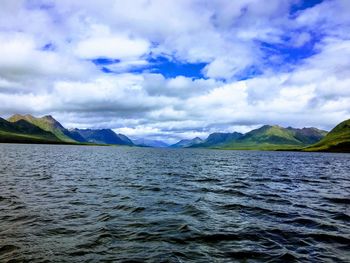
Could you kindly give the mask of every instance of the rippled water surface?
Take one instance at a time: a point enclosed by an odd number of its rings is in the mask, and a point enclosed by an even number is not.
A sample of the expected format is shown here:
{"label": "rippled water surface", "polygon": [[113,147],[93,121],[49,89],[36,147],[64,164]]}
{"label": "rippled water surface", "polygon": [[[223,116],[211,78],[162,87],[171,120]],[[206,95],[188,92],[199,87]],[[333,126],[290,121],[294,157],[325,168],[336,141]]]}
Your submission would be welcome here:
{"label": "rippled water surface", "polygon": [[350,262],[350,154],[275,152],[158,149],[109,147],[30,145],[11,145],[1,144],[0,149],[0,262],[234,262]]}

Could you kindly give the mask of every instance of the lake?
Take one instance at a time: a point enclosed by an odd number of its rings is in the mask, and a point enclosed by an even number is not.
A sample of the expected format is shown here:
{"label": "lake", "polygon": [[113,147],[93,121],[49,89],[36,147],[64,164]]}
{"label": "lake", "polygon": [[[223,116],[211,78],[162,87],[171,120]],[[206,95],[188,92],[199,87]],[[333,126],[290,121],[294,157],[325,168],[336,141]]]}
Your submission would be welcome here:
{"label": "lake", "polygon": [[226,151],[199,149],[160,149],[119,147],[0,144],[0,262],[234,262],[350,262],[350,154],[241,151]]}

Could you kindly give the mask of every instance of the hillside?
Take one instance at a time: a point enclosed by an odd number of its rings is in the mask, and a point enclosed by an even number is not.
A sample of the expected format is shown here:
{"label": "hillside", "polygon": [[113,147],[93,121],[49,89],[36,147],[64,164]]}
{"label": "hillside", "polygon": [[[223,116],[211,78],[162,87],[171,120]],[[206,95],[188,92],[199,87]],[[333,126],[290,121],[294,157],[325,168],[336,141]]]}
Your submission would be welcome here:
{"label": "hillside", "polygon": [[192,145],[191,148],[217,148],[234,141],[242,137],[244,135],[243,134],[236,132],[232,132],[234,133],[213,133],[208,136],[208,138],[201,143]]}
{"label": "hillside", "polygon": [[201,138],[197,137],[196,137],[192,139],[185,139],[181,140],[178,142],[174,144],[169,146],[171,148],[185,148],[190,147],[194,145],[197,145],[204,142],[203,141]]}
{"label": "hillside", "polygon": [[65,143],[74,144],[108,144],[127,145],[131,146],[135,144],[126,136],[122,134],[115,134],[112,130],[108,129],[92,130],[94,129],[76,129],[68,130],[50,115],[38,118],[28,114],[26,115],[15,114],[7,120],[0,118],[0,142],[12,142],[35,143],[58,143],[67,144]]}
{"label": "hillside", "polygon": [[296,129],[291,127],[286,128],[286,129],[292,131],[294,138],[295,138],[304,144],[313,144],[320,141],[322,138],[326,136],[328,132],[323,130],[318,129],[313,127],[309,128]]}
{"label": "hillside", "polygon": [[10,122],[0,117],[0,142],[3,143],[60,143],[60,140],[53,134],[49,132],[45,131],[38,127],[24,120],[19,120],[14,122]]}
{"label": "hillside", "polygon": [[88,142],[92,143],[105,144],[122,145],[126,145],[130,146],[134,145],[132,141],[126,136],[121,134],[117,134],[113,131],[110,129],[74,129],[70,131],[76,136],[78,134]]}
{"label": "hillside", "polygon": [[350,152],[350,119],[344,121],[339,124],[334,128],[321,140],[317,143],[302,150],[305,151],[313,151],[336,152]]}
{"label": "hillside", "polygon": [[208,148],[221,149],[244,150],[292,150],[315,151],[346,152],[350,152],[350,120],[347,120],[337,125],[332,131],[327,134],[327,132],[316,128],[306,128],[298,129],[290,127],[285,128],[277,125],[265,125],[244,134],[236,132],[230,133],[212,133],[204,140],[197,137],[190,140],[182,140],[170,146],[163,142],[154,140],[140,139],[133,141],[123,134],[116,134],[112,129],[74,129],[68,130],[50,115],[39,118],[34,117],[31,115],[23,115],[15,114],[7,120],[0,118],[0,142],[46,143],[93,144],[123,145],[134,146],[182,148]]}
{"label": "hillside", "polygon": [[74,139],[70,132],[66,129],[56,120],[50,115],[39,118],[37,118],[31,115],[27,114],[28,115],[22,115],[16,114],[14,115],[7,120],[10,122],[16,122],[20,120],[24,120],[40,128],[45,131],[50,132],[55,135],[58,139],[64,142],[69,142],[71,143],[78,142],[78,140]]}
{"label": "hillside", "polygon": [[261,127],[244,134],[236,133],[212,133],[203,143],[192,146],[193,147],[215,148],[222,149],[260,150],[275,150],[284,149],[297,150],[313,143],[317,142],[325,136],[327,132],[314,128],[310,128],[296,129],[291,127],[285,128],[275,125],[273,126],[269,125],[265,125]]}
{"label": "hillside", "polygon": [[164,142],[159,140],[148,139],[142,138],[138,138],[140,139],[134,139],[133,142],[136,146],[145,147],[161,148],[165,148],[169,146],[168,144]]}

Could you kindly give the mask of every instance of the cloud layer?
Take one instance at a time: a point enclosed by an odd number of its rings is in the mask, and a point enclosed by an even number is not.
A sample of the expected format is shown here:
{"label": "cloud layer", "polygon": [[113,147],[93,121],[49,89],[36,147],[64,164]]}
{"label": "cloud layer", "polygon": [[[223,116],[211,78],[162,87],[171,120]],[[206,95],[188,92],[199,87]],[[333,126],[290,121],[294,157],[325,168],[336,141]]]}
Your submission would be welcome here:
{"label": "cloud layer", "polygon": [[[0,4],[0,109],[2,117],[15,113],[52,114],[65,125],[71,127],[108,127],[136,138],[146,137],[173,141],[177,139],[204,136],[213,131],[244,131],[266,123],[296,126],[313,126],[328,129],[340,121],[350,117],[350,18],[350,3],[346,0],[327,0],[311,5],[309,1],[295,0],[272,0],[267,4],[259,0],[218,1],[186,0],[173,1],[149,0],[121,1],[117,0],[77,1],[3,0]],[[188,69],[193,69],[195,77],[186,77]],[[170,74],[171,66],[177,68],[177,75]]]}

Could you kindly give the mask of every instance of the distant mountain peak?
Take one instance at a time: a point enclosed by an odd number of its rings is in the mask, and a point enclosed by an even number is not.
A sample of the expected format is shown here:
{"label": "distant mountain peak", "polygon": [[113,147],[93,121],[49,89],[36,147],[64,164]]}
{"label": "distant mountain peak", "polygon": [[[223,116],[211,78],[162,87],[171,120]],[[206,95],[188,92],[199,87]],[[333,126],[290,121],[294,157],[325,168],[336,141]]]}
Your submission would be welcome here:
{"label": "distant mountain peak", "polygon": [[27,119],[31,118],[30,119],[34,118],[32,115],[28,114],[23,115],[21,114],[15,114],[11,116],[8,120],[11,120],[12,122],[15,121],[22,119]]}
{"label": "distant mountain peak", "polygon": [[139,139],[134,139],[132,140],[133,142],[136,146],[147,147],[160,148],[164,148],[169,146],[168,144],[162,141],[158,140],[149,139],[143,138],[137,138]]}
{"label": "distant mountain peak", "polygon": [[57,120],[52,117],[54,116],[50,115],[46,115],[44,116],[40,119],[45,119],[50,121],[54,121],[57,122]]}
{"label": "distant mountain peak", "polygon": [[196,137],[192,139],[183,139],[172,145],[169,146],[172,148],[186,148],[191,147],[198,144],[202,143],[204,141],[201,138],[197,137]]}
{"label": "distant mountain peak", "polygon": [[264,125],[259,128],[257,129],[263,129],[261,130],[267,129],[265,130],[274,129],[272,128],[277,129],[284,129],[284,128],[278,125]]}
{"label": "distant mountain peak", "polygon": [[109,129],[74,129],[74,132],[80,134],[86,141],[94,143],[110,144],[121,145],[126,145],[130,146],[134,145],[132,141],[126,136],[122,134],[116,134],[113,130]]}

